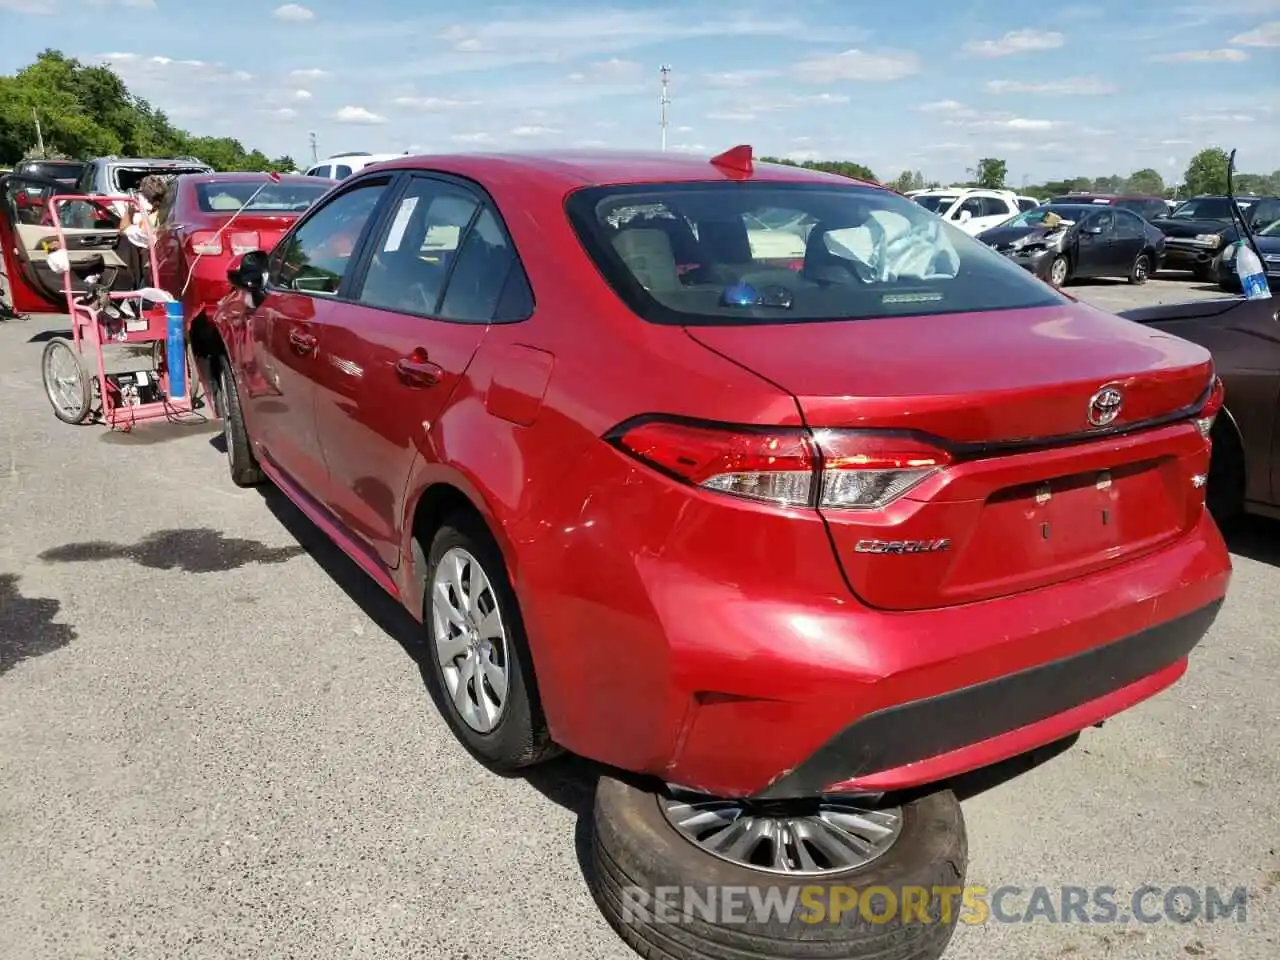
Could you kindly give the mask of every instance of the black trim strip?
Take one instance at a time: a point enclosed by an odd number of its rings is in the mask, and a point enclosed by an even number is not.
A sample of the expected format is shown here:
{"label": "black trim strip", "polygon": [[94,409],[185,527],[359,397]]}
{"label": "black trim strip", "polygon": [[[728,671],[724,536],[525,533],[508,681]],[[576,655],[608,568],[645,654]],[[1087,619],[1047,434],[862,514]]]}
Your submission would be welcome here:
{"label": "black trim strip", "polygon": [[1204,608],[1109,644],[1067,658],[934,697],[905,703],[868,714],[832,738],[806,761],[758,794],[760,800],[816,796],[832,784],[889,770],[951,752],[1056,715],[1140,681],[1186,657],[1213,624],[1224,601],[1220,599]]}

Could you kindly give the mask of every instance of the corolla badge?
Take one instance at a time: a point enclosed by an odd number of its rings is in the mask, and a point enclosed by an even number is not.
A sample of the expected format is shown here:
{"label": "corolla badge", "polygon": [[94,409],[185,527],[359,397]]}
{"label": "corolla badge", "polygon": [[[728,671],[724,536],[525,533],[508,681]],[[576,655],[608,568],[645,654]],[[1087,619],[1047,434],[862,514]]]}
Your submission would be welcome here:
{"label": "corolla badge", "polygon": [[1095,393],[1089,400],[1087,416],[1089,424],[1094,427],[1104,427],[1113,423],[1120,414],[1123,403],[1123,394],[1117,386],[1104,386]]}

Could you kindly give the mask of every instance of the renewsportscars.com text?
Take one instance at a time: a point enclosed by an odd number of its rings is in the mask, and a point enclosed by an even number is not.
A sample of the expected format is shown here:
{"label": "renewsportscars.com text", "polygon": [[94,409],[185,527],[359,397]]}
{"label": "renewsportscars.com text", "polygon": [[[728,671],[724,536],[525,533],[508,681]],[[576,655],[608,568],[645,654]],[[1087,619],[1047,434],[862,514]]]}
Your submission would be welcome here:
{"label": "renewsportscars.com text", "polygon": [[1243,887],[1232,888],[1146,885],[1124,894],[1116,887],[1044,886],[871,887],[861,890],[848,886],[816,886],[787,888],[750,886],[622,888],[623,920],[634,922],[679,924],[692,919],[719,924],[777,922],[833,925],[858,919],[870,923],[960,923],[971,925],[991,923],[1138,924],[1246,921],[1249,892]]}

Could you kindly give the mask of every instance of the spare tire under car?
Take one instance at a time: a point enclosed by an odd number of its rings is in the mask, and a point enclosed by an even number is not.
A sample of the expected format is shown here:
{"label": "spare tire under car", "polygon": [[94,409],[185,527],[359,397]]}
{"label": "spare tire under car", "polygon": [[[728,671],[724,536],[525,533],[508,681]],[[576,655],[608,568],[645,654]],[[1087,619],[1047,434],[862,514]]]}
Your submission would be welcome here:
{"label": "spare tire under car", "polygon": [[[892,843],[877,845],[868,832],[850,847],[874,855],[863,865],[843,870],[811,848],[808,853],[777,856],[766,852],[760,866],[744,865],[739,855],[753,844],[740,842],[749,834],[792,837],[807,834],[815,822],[857,823],[856,814],[844,814],[840,798],[828,798],[827,814],[815,799],[807,810],[748,806],[742,819],[788,824],[784,828],[748,823],[733,836],[732,818],[697,812],[732,806],[732,801],[685,802],[681,795],[651,790],[605,776],[600,782],[596,797],[592,889],[606,918],[627,944],[648,960],[935,960],[945,953],[961,909],[959,895],[967,870],[967,839],[960,804],[949,790],[936,792],[863,820],[870,827],[883,823],[893,829]],[[732,891],[758,889],[730,917],[705,909],[713,890]],[[770,899],[797,898],[792,916],[753,915],[753,906]],[[913,910],[904,920],[901,899],[908,890],[927,892],[927,923]],[[835,923],[825,913],[815,922],[812,906],[842,901],[846,909]],[[695,906],[690,910],[671,888],[693,891]],[[708,840],[690,839],[701,823],[711,827]],[[945,910],[937,888],[953,890],[953,900]],[[869,891],[870,908],[864,916],[861,897]],[[716,840],[717,824],[729,835]],[[665,889],[665,906],[649,898],[662,896]],[[890,890],[897,909],[883,895]],[[833,902],[834,889],[845,888]]]}

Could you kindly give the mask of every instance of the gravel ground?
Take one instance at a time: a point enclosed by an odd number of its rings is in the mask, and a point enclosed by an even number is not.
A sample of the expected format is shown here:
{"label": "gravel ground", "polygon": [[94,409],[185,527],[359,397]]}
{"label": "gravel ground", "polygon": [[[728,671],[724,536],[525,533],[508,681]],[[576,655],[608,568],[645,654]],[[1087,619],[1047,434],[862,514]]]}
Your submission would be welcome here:
{"label": "gravel ground", "polygon": [[[214,426],[140,428],[132,437],[57,423],[40,388],[39,352],[56,319],[0,324],[0,905],[0,958],[7,960],[119,957],[255,958],[320,957],[546,960],[632,958],[606,926],[587,892],[582,863],[593,786],[589,765],[569,760],[524,778],[503,779],[481,769],[455,744],[424,691],[407,620],[277,494],[235,490],[211,444]],[[1252,888],[1247,923],[1123,925],[991,924],[959,929],[947,960],[1040,960],[1046,958],[1262,960],[1280,955],[1280,653],[1280,528],[1261,524],[1236,546],[1236,576],[1226,608],[1182,683],[1017,777],[967,785],[973,884],[1116,887],[1122,900],[1142,885]],[[1140,289],[1108,284],[1076,287],[1074,293],[1110,308],[1209,294],[1195,285],[1157,280]]]}

